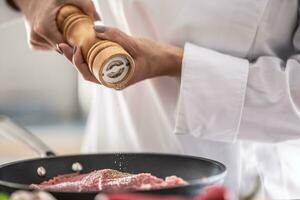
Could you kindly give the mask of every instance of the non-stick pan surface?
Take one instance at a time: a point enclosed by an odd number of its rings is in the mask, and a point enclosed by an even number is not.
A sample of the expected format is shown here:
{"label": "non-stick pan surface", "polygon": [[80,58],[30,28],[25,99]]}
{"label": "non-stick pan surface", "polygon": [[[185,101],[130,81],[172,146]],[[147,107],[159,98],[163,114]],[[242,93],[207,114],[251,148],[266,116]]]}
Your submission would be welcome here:
{"label": "non-stick pan surface", "polygon": [[[15,139],[28,145],[40,154],[43,158],[20,161],[0,166],[0,191],[9,193],[10,194],[17,190],[30,190],[29,185],[33,183],[40,183],[56,176],[74,172],[74,163],[79,163],[82,167],[81,173],[87,173],[94,170],[105,169],[114,169],[134,174],[139,173],[150,173],[158,177],[163,178],[173,175],[179,176],[189,182],[189,185],[171,188],[160,189],[145,191],[138,191],[144,193],[178,195],[196,195],[206,186],[222,182],[226,174],[226,167],[219,162],[203,158],[189,156],[164,154],[142,153],[122,153],[100,154],[77,155],[65,156],[56,156],[45,144],[32,134],[14,123],[6,117],[0,117],[0,132],[5,132]],[[61,200],[65,199],[80,200],[93,200],[97,192],[56,192],[50,191],[57,199]],[[42,167],[45,171],[44,177],[36,171]]]}

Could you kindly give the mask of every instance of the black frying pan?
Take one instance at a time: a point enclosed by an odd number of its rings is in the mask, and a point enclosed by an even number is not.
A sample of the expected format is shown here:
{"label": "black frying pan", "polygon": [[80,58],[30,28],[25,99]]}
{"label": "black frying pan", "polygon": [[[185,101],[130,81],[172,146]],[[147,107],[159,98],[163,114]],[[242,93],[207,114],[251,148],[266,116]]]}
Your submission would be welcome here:
{"label": "black frying pan", "polygon": [[[17,190],[30,190],[29,185],[33,183],[39,183],[58,175],[72,173],[79,170],[83,173],[89,172],[93,170],[107,168],[119,170],[131,173],[136,173],[149,172],[156,176],[163,178],[172,175],[176,175],[188,181],[190,184],[186,186],[145,191],[137,191],[143,193],[177,195],[189,196],[198,194],[204,187],[213,184],[223,183],[222,182],[226,174],[226,167],[219,162],[203,158],[189,156],[164,154],[142,153],[126,153],[104,154],[75,155],[67,156],[57,156],[45,145],[36,137],[13,123],[8,118],[0,117],[0,130],[4,131],[20,141],[25,142],[41,154],[44,158],[35,159],[20,161],[0,166],[0,191],[6,192],[10,194]],[[50,191],[57,199],[88,200],[92,200],[97,193],[95,192],[56,192]]]}

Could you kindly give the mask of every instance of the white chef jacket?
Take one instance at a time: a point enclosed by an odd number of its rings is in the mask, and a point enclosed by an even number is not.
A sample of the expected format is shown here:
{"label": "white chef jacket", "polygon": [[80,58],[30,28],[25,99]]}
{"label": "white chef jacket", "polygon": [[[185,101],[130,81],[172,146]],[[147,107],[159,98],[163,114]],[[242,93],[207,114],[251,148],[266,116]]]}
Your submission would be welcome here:
{"label": "white chef jacket", "polygon": [[249,190],[251,180],[258,174],[263,185],[262,195],[275,199],[300,198],[300,162],[299,158],[300,120],[300,78],[299,52],[300,46],[300,34],[298,30],[298,14],[299,4],[297,0],[209,0],[97,0],[97,4],[106,25],[115,26],[131,35],[146,37],[165,42],[184,48],[184,53],[181,78],[160,77],[138,83],[122,91],[116,91],[96,85],[83,150],[87,152],[113,152],[117,151],[136,152],[162,152],[190,154],[219,160],[227,165],[228,173],[225,183],[231,190],[233,199],[237,198],[240,191]]}

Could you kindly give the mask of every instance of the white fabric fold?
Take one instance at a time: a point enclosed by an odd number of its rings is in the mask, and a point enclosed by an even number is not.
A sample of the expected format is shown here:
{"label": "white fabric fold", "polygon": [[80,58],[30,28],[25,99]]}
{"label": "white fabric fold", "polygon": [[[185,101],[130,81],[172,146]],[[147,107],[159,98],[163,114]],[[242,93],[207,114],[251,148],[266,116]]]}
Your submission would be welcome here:
{"label": "white fabric fold", "polygon": [[191,134],[202,139],[206,139],[220,141],[226,141],[231,142],[236,140],[244,104],[244,100],[248,75],[249,63],[247,60],[227,55],[188,43],[184,47],[184,55],[182,68],[181,85],[175,131],[178,134]]}

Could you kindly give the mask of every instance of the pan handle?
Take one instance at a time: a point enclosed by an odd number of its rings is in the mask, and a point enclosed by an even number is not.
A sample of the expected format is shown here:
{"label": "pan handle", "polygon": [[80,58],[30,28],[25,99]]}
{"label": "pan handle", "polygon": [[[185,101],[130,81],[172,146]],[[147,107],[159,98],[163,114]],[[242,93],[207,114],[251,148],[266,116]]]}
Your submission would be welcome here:
{"label": "pan handle", "polygon": [[5,116],[0,116],[0,134],[3,134],[7,136],[12,139],[27,145],[28,146],[42,157],[56,156],[55,155],[55,153],[45,144],[38,138],[23,127],[19,125],[18,125],[9,118]]}

